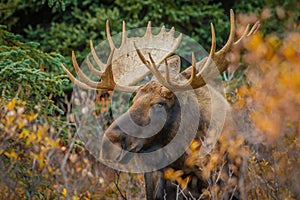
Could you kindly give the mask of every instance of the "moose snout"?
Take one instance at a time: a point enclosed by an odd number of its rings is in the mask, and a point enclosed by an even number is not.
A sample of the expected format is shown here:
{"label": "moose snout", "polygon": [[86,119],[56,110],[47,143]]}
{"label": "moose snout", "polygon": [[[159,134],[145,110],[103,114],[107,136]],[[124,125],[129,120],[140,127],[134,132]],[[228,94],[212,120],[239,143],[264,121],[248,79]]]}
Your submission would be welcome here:
{"label": "moose snout", "polygon": [[123,132],[121,128],[119,127],[117,123],[114,123],[105,131],[104,136],[102,142],[101,154],[101,158],[112,162],[117,162],[126,163],[132,158],[133,154],[134,153],[138,152],[143,146],[143,142],[138,140],[138,138],[135,138]]}
{"label": "moose snout", "polygon": [[110,130],[106,130],[102,140],[101,149],[101,155],[100,155],[102,160],[114,161],[118,161],[118,157],[120,156],[122,150],[120,137],[119,133],[113,130],[109,131]]}
{"label": "moose snout", "polygon": [[158,134],[164,125],[166,120],[166,114],[165,110],[157,109],[152,109],[144,116],[140,113],[133,109],[130,109],[115,120],[105,132],[104,135],[101,154],[101,158],[105,160],[115,161],[122,162],[128,162],[131,157],[136,153],[146,149],[148,143],[152,143],[151,142],[157,133]]}

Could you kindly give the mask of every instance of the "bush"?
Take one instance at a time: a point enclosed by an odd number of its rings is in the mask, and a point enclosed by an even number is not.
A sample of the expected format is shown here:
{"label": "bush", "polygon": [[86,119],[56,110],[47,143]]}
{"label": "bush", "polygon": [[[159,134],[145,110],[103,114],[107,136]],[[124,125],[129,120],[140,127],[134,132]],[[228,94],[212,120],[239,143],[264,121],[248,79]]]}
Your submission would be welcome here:
{"label": "bush", "polygon": [[60,63],[63,62],[63,57],[55,53],[44,53],[38,49],[39,44],[34,42],[22,42],[19,36],[13,34],[7,31],[4,26],[0,26],[0,39],[1,37],[0,46],[0,78],[1,86],[0,84],[1,97],[5,99],[12,99],[17,96],[20,99],[27,101],[27,108],[31,110],[37,109],[41,109],[42,113],[53,113],[53,111],[63,111],[55,104],[52,98],[63,95],[63,85],[68,82],[65,75],[59,75],[63,72],[60,68]]}
{"label": "bush", "polygon": [[0,106],[0,129],[1,133],[0,138],[0,167],[1,171],[6,173],[1,173],[0,184],[3,199],[12,199],[20,198],[32,199],[34,198],[43,199],[55,198],[54,185],[50,183],[55,183],[55,176],[57,172],[53,167],[53,158],[59,143],[59,139],[54,130],[47,124],[42,124],[37,121],[39,113],[30,112],[26,112],[26,106],[27,108],[26,102],[14,99],[5,104],[1,99]]}
{"label": "bush", "polygon": [[[278,33],[263,35],[261,31],[244,43],[245,50],[244,54],[238,50],[233,51],[234,57],[242,57],[243,62],[249,65],[246,73],[248,78],[236,85],[238,77],[234,77],[228,84],[229,88],[234,87],[235,94],[230,96],[230,101],[232,102],[237,123],[243,125],[243,131],[225,131],[211,153],[204,156],[200,153],[201,141],[197,140],[193,141],[188,151],[188,157],[185,164],[190,168],[183,170],[166,169],[165,176],[180,186],[182,191],[192,179],[185,174],[192,169],[206,183],[207,188],[203,189],[201,197],[205,199],[220,199],[237,195],[243,199],[300,199],[300,187],[298,179],[300,175],[300,162],[299,158],[300,148],[299,144],[300,134],[300,115],[295,113],[300,108],[300,70],[299,66],[300,60],[300,37],[299,28],[294,31],[286,31],[284,36]],[[244,24],[253,19],[243,16]],[[250,119],[244,120],[248,115]]]}

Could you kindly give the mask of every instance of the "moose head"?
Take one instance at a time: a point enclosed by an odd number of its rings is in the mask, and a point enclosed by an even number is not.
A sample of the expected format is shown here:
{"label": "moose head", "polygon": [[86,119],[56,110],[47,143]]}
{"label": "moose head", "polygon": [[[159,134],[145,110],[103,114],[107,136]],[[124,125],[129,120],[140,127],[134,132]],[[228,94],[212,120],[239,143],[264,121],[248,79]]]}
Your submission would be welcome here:
{"label": "moose head", "polygon": [[[174,38],[174,28],[167,32],[163,26],[159,34],[153,35],[151,31],[151,23],[149,22],[144,36],[127,38],[124,21],[123,23],[122,42],[120,47],[116,48],[112,39],[108,22],[106,24],[107,39],[111,50],[106,63],[101,62],[91,42],[90,47],[94,61],[98,66],[97,70],[87,56],[86,63],[91,72],[100,78],[100,81],[94,81],[87,77],[78,66],[74,52],[72,54],[73,65],[79,78],[75,78],[62,64],[62,67],[73,83],[84,89],[93,90],[111,90],[134,93],[131,107],[108,127],[104,134],[103,149],[110,149],[111,145],[118,147],[102,155],[104,159],[122,163],[127,163],[132,157],[132,153],[142,153],[153,152],[165,146],[176,137],[176,133],[181,129],[181,138],[185,141],[185,135],[194,128],[196,132],[195,137],[204,137],[207,131],[212,117],[211,106],[212,102],[211,93],[208,89],[207,79],[214,76],[214,69],[221,73],[227,69],[229,62],[226,57],[233,47],[239,45],[243,39],[255,33],[259,26],[258,22],[250,29],[248,25],[240,38],[235,41],[235,26],[234,13],[230,10],[230,32],[227,42],[220,50],[216,51],[216,40],[214,27],[211,22],[211,48],[208,56],[199,61],[195,59],[194,53],[191,53],[192,60],[191,66],[180,73],[180,58],[174,54],[182,39],[182,34]],[[196,112],[193,106],[189,107],[184,111],[187,123],[181,128],[183,111],[181,106],[191,104],[190,100],[180,98],[192,90],[196,98]],[[157,180],[148,180],[153,184],[152,191],[147,191],[147,198],[159,199],[163,189],[158,187]],[[138,86],[135,85],[151,73],[153,77],[151,81]],[[217,95],[217,101],[223,102],[227,101],[221,95]],[[159,162],[171,155],[166,154]],[[157,159],[154,157],[148,164]],[[178,141],[178,148],[182,147]]]}

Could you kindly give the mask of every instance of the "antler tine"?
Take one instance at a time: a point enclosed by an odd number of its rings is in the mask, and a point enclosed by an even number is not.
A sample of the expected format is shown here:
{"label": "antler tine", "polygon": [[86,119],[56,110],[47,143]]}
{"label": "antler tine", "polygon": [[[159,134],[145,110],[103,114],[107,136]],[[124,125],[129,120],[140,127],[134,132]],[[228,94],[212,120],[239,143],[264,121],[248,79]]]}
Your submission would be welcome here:
{"label": "antler tine", "polygon": [[126,33],[126,24],[124,20],[122,23],[122,41],[121,46],[124,45],[125,45],[127,36]]}
{"label": "antler tine", "polygon": [[240,43],[245,37],[247,37],[249,30],[250,25],[248,23],[241,37],[235,42],[234,41],[234,45],[236,45]]}
{"label": "antler tine", "polygon": [[253,26],[247,35],[248,36],[249,36],[256,33],[258,30],[260,26],[260,21],[257,21]]}
{"label": "antler tine", "polygon": [[234,13],[232,9],[230,11],[230,34],[227,42],[222,49],[215,53],[215,55],[213,58],[214,61],[220,72],[221,73],[225,71],[227,69],[228,65],[229,64],[227,59],[226,58],[227,53],[229,52],[232,47],[237,45],[240,44],[243,39],[255,33],[258,29],[260,25],[259,21],[256,22],[253,26],[249,32],[249,26],[251,25],[247,25],[242,36],[235,42],[234,43],[235,27]]}
{"label": "antler tine", "polygon": [[98,70],[94,67],[90,61],[88,55],[86,58],[86,62],[88,67],[95,75],[100,76],[101,76],[102,72]]}
{"label": "antler tine", "polygon": [[216,38],[215,31],[213,23],[210,24],[211,28],[211,38],[212,40],[210,52],[211,57],[213,57],[214,53],[215,55],[216,45]]}
{"label": "antler tine", "polygon": [[230,9],[230,31],[228,39],[226,43],[223,47],[223,48],[219,50],[216,54],[222,54],[226,53],[225,54],[229,51],[231,47],[234,42],[235,32],[235,20],[234,13],[232,9]]}
{"label": "antler tine", "polygon": [[145,66],[153,73],[154,76],[155,74],[157,69],[156,68],[155,63],[150,53],[149,56],[149,57],[151,61],[151,65],[150,63],[144,56],[143,54],[138,48],[134,42],[134,46],[140,59]]}
{"label": "antler tine", "polygon": [[168,84],[171,85],[172,85],[170,78],[170,75],[168,65],[167,59],[165,59],[165,78]]}
{"label": "antler tine", "polygon": [[77,74],[85,81],[83,82],[82,82],[75,78],[70,71],[66,69],[66,68],[62,63],[61,65],[63,69],[67,74],[72,82],[80,87],[84,89],[88,89],[97,90],[97,82],[92,81],[87,78],[81,70],[78,65],[74,51],[72,51],[72,59],[73,65]]}
{"label": "antler tine", "polygon": [[165,26],[162,26],[161,31],[160,29],[160,33],[166,32],[165,31]]}
{"label": "antler tine", "polygon": [[215,50],[216,52],[216,38],[215,31],[213,23],[209,24],[211,25],[211,37],[212,41],[211,42],[211,46],[210,53],[204,65],[201,70],[198,74],[199,77],[201,73],[205,70],[206,70],[207,66],[208,68],[210,64],[216,53]]}
{"label": "antler tine", "polygon": [[107,39],[109,43],[109,45],[111,49],[115,49],[115,46],[111,36],[109,22],[107,19],[106,24],[106,31]]}
{"label": "antler tine", "polygon": [[152,65],[154,65],[155,65],[155,63],[150,53],[149,56],[152,64],[151,66],[150,62],[145,58],[143,54],[138,48],[134,42],[134,46],[140,59],[150,71],[151,71],[154,75],[156,67]]}
{"label": "antler tine", "polygon": [[235,42],[234,43],[233,45],[238,45],[243,39],[252,35],[255,33],[256,33],[260,26],[260,22],[258,20],[252,27],[250,31],[249,30],[250,24],[247,24],[246,28],[245,28],[244,32],[240,38]]}
{"label": "antler tine", "polygon": [[153,68],[156,68],[156,65],[154,60],[151,54],[152,53],[148,53],[148,55],[149,57]]}
{"label": "antler tine", "polygon": [[97,55],[95,50],[93,44],[92,40],[90,40],[90,47],[92,55],[96,63],[99,67],[101,71],[104,71],[105,69],[105,64],[103,64]]}
{"label": "antler tine", "polygon": [[212,22],[210,25],[211,27],[211,35],[212,39],[210,53],[203,65],[198,68],[202,70],[196,74],[196,61],[195,56],[193,51],[192,54],[192,67],[191,65],[192,70],[191,75],[187,83],[188,84],[181,85],[181,86],[179,85],[180,90],[184,90],[184,89],[189,87],[196,88],[204,86],[206,84],[204,80],[201,75],[203,71],[205,71],[206,68],[210,66],[213,56],[214,58],[216,47],[216,39],[214,27]]}
{"label": "antler tine", "polygon": [[169,31],[171,35],[174,35],[175,31],[175,28],[173,27],[171,27],[170,31]]}
{"label": "antler tine", "polygon": [[82,71],[79,66],[76,59],[75,53],[76,52],[72,51],[72,60],[74,68],[80,79],[82,79],[84,84],[88,85],[88,86],[93,88],[97,88],[97,85],[98,83],[89,79]]}
{"label": "antler tine", "polygon": [[190,80],[187,82],[192,83],[193,80],[196,76],[196,70],[197,72],[196,65],[196,61],[194,52],[192,52],[192,71],[190,79]]}
{"label": "antler tine", "polygon": [[145,36],[151,35],[151,21],[148,21],[147,28],[146,29]]}
{"label": "antler tine", "polygon": [[192,59],[192,67],[191,65],[192,70],[191,75],[189,79],[186,84],[178,85],[176,88],[176,90],[180,91],[181,90],[185,90],[189,88],[193,88],[194,83],[199,83],[199,78],[201,79],[202,77],[197,77],[196,72],[197,72],[196,65],[196,61],[195,56],[193,51],[191,55]]}
{"label": "antler tine", "polygon": [[[116,90],[126,92],[132,92],[137,89],[137,87],[133,87],[121,86],[115,83],[112,70],[112,60],[114,52],[115,49],[112,49],[108,58],[107,62],[106,67],[103,73],[97,70],[97,71],[96,75],[98,75],[102,78],[99,82],[93,81],[86,76],[79,67],[76,58],[74,51],[72,53],[72,60],[74,68],[77,74],[82,81],[80,81],[74,77],[70,71],[66,69],[66,68],[62,63],[62,68],[69,77],[72,82],[80,87],[84,89],[99,90]],[[87,57],[87,64],[90,69],[96,70],[92,65]]]}
{"label": "antler tine", "polygon": [[90,89],[95,90],[95,89],[89,86],[84,83],[83,83],[75,78],[69,70],[62,64],[61,65],[61,66],[63,70],[68,76],[72,82],[76,85],[77,85],[82,88],[85,89]]}
{"label": "antler tine", "polygon": [[196,75],[196,62],[194,52],[192,52],[192,68],[191,79],[194,79]]}
{"label": "antler tine", "polygon": [[170,75],[167,60],[167,56],[165,59],[165,78],[158,69],[157,66],[154,61],[150,53],[149,52],[149,57],[152,65],[150,70],[152,73],[157,79],[157,80],[161,83],[166,87],[174,91],[175,90],[177,86],[172,84],[170,80]]}
{"label": "antler tine", "polygon": [[[161,76],[161,73],[160,73],[156,64],[151,54],[152,53],[148,53],[149,58],[151,62],[151,66],[153,75],[154,75],[159,79],[163,79],[163,76]],[[169,74],[169,72],[166,64],[166,73]],[[166,59],[165,60],[166,62]]]}
{"label": "antler tine", "polygon": [[[197,61],[198,67],[202,70],[194,76],[193,74],[194,72],[194,66],[192,66],[187,70],[184,71],[184,73],[191,73],[191,76],[188,82],[189,82],[194,89],[204,86],[206,84],[204,80],[201,75],[204,72],[210,76],[211,76],[212,70],[209,69],[210,65],[211,67],[211,62],[214,61],[220,73],[224,72],[227,68],[228,66],[228,62],[226,58],[227,53],[231,50],[232,46],[234,46],[238,44],[245,38],[255,33],[258,29],[260,25],[259,21],[255,23],[250,31],[249,32],[249,27],[250,25],[247,26],[244,31],[242,36],[235,42],[234,43],[235,29],[235,24],[234,13],[232,9],[230,11],[230,33],[228,37],[228,39],[225,45],[219,51],[215,52],[216,46],[215,32],[213,24],[211,23],[212,42],[209,56],[198,62]],[[189,71],[192,69],[192,72]]]}
{"label": "antler tine", "polygon": [[146,59],[142,53],[137,47],[134,43],[134,47],[136,48],[137,53],[139,57],[143,63],[147,67],[160,83],[169,89],[173,90],[174,88],[174,86],[170,83],[169,79],[170,81],[168,67],[166,64],[166,78],[160,73],[155,62],[150,53],[149,54],[149,58],[151,62],[151,63],[147,60]]}

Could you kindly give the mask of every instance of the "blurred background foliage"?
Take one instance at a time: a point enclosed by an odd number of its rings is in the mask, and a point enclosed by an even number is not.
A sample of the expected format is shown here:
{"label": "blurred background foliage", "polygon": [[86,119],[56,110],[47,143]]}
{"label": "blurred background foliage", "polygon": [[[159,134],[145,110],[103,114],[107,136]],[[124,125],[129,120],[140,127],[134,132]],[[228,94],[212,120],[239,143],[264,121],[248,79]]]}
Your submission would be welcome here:
{"label": "blurred background foliage", "polygon": [[[156,28],[164,25],[168,28],[174,26],[177,31],[192,37],[207,49],[209,49],[211,39],[209,23],[214,22],[219,48],[226,41],[229,30],[229,9],[233,9],[237,15],[238,23],[252,22],[258,19],[262,24],[259,35],[246,48],[245,59],[238,59],[238,64],[243,69],[224,77],[228,93],[228,98],[236,107],[257,106],[250,114],[256,126],[266,138],[274,142],[262,152],[241,150],[235,145],[232,149],[245,154],[232,156],[246,156],[253,173],[249,191],[255,197],[279,199],[291,199],[299,197],[299,157],[299,138],[300,132],[299,115],[295,114],[299,107],[299,46],[300,6],[298,0],[264,0],[248,1],[244,0],[230,1],[203,0],[199,1],[182,0],[173,2],[164,0],[115,0],[40,0],[0,0],[0,121],[1,140],[0,149],[0,169],[7,173],[0,176],[0,186],[2,193],[2,199],[14,199],[18,197],[30,199],[48,199],[69,197],[80,198],[114,199],[119,198],[122,192],[129,198],[144,198],[143,182],[140,176],[124,175],[115,177],[113,172],[106,172],[89,154],[78,139],[74,137],[74,117],[71,112],[70,95],[72,86],[60,67],[61,63],[71,68],[71,51],[75,50],[79,64],[89,52],[89,40],[93,40],[95,45],[105,39],[105,21],[109,20],[112,34],[120,33],[123,19],[127,24],[127,29],[145,27],[150,20]],[[108,119],[109,104],[105,95],[97,94],[101,100],[97,114],[103,118]],[[197,161],[189,164],[195,167],[207,167],[207,174],[217,173],[213,163],[207,161],[206,166],[197,166]],[[207,197],[220,191],[212,187],[204,191]],[[247,73],[253,79],[246,79],[244,69],[249,63],[253,70]],[[276,90],[268,89],[276,83],[263,80],[279,80],[276,84]],[[234,143],[226,144],[225,139],[219,143],[228,147]],[[178,184],[188,179],[178,177]],[[217,148],[215,155],[223,157]],[[286,120],[281,120],[279,116],[286,116]],[[78,180],[86,183],[78,186]],[[296,173],[292,175],[287,173],[292,170]],[[264,94],[271,94],[266,100]],[[190,152],[192,158],[196,149]],[[106,183],[103,178],[112,181]],[[258,62],[253,66],[253,59]],[[239,51],[234,55],[240,55]]]}
{"label": "blurred background foliage", "polygon": [[[153,26],[160,27],[164,24],[167,28],[176,27],[176,30],[192,37],[201,44],[208,49],[210,38],[210,30],[209,23],[213,21],[217,34],[217,44],[221,46],[227,37],[227,33],[229,28],[229,22],[228,17],[230,8],[234,9],[236,13],[259,13],[268,6],[270,10],[265,13],[261,18],[269,20],[262,26],[264,33],[276,31],[277,32],[283,33],[286,28],[292,26],[299,17],[299,11],[297,1],[275,1],[261,0],[249,2],[241,0],[233,2],[205,0],[199,1],[188,1],[184,0],[172,2],[159,0],[145,1],[132,0],[118,1],[98,1],[84,0],[86,1],[67,0],[39,1],[33,0],[23,1],[18,0],[14,1],[5,1],[1,2],[0,23],[6,25],[9,31],[22,35],[22,39],[26,41],[34,41],[40,43],[40,49],[46,52],[55,52],[67,57],[70,61],[70,50],[76,50],[80,62],[89,51],[88,45],[90,40],[99,42],[105,39],[105,24],[106,20],[110,20],[112,34],[120,33],[122,21],[126,21],[128,29],[135,28],[145,27],[150,20]],[[281,10],[289,10],[283,14],[287,16],[280,15]],[[285,25],[278,27],[278,23]]]}

